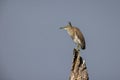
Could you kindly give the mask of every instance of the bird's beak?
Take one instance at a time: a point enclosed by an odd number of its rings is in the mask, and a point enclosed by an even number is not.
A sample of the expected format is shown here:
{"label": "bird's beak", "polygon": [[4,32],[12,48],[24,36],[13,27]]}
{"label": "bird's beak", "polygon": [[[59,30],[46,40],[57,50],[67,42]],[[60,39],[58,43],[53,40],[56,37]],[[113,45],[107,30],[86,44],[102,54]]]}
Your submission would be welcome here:
{"label": "bird's beak", "polygon": [[64,29],[66,27],[61,27],[58,29]]}

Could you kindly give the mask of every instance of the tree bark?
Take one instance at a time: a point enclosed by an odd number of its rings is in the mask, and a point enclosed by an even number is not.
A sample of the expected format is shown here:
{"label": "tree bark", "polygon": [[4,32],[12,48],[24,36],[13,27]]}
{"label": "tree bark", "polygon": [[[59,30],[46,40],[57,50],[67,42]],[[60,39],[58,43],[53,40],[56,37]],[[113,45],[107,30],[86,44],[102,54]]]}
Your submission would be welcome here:
{"label": "tree bark", "polygon": [[89,80],[89,78],[86,65],[85,60],[84,61],[80,55],[80,51],[77,51],[75,48],[73,51],[73,57],[74,55],[73,60],[72,67],[70,75],[69,80]]}

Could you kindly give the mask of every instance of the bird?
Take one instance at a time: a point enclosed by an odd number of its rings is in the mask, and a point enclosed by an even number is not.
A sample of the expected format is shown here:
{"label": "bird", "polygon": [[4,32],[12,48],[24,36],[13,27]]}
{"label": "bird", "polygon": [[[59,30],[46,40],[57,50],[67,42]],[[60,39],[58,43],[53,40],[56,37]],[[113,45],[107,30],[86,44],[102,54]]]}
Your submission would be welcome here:
{"label": "bird", "polygon": [[79,52],[81,48],[82,50],[86,49],[86,44],[85,39],[80,29],[74,26],[72,26],[71,22],[68,22],[68,25],[63,27],[60,27],[60,29],[63,29],[67,31],[67,32],[70,36],[77,46],[76,50],[77,49]]}

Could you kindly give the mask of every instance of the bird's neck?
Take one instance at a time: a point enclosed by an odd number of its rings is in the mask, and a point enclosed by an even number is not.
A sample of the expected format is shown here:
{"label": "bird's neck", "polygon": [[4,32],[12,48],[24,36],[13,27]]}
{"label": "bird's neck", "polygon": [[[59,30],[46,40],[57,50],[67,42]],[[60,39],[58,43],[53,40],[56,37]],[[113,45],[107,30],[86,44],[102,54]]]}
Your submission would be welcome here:
{"label": "bird's neck", "polygon": [[68,34],[71,36],[73,36],[73,32],[71,27],[68,31],[67,29]]}

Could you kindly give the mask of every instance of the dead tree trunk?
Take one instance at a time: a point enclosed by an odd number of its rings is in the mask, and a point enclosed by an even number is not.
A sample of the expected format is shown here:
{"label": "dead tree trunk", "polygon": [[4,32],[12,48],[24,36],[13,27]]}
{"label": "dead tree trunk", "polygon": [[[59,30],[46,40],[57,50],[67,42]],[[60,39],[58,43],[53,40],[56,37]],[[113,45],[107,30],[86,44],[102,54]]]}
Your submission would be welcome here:
{"label": "dead tree trunk", "polygon": [[84,61],[80,55],[79,50],[78,52],[75,48],[73,51],[73,56],[74,54],[73,60],[72,67],[70,75],[69,80],[89,80],[87,69],[86,65],[85,60]]}

